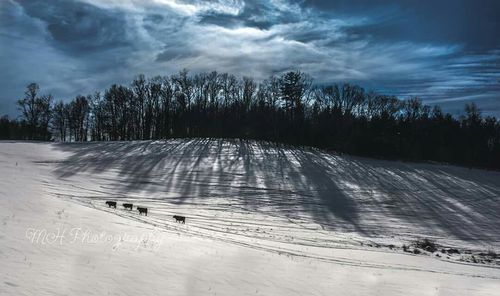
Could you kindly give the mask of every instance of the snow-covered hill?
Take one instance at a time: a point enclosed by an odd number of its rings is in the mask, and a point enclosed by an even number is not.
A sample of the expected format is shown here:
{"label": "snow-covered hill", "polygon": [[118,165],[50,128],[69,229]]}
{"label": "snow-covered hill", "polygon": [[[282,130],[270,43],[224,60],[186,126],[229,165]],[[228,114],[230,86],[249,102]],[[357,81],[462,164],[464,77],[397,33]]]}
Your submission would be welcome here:
{"label": "snow-covered hill", "polygon": [[[401,295],[500,295],[500,260],[494,256],[500,252],[500,173],[452,166],[394,162],[328,154],[308,149],[289,149],[266,143],[199,139],[193,140],[67,144],[0,142],[0,259],[0,294],[11,295],[107,295],[141,294],[152,295]],[[439,246],[436,252],[430,252],[414,247],[414,241],[428,238]],[[126,210],[120,205],[125,202],[149,208],[148,216]],[[171,215],[187,216],[186,224],[176,224]],[[117,209],[106,207],[107,200],[118,201]]]}

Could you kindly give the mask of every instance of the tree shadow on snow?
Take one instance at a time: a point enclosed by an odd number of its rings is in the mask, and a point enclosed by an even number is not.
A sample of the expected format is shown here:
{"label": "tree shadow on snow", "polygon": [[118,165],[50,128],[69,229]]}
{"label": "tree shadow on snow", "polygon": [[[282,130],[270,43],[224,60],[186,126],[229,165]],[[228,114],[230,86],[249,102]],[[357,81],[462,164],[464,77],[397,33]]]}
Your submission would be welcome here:
{"label": "tree shadow on snow", "polygon": [[59,163],[55,171],[57,176],[64,179],[80,173],[90,173],[109,178],[108,184],[115,193],[124,196],[135,194],[177,205],[203,203],[208,198],[220,198],[232,205],[255,211],[299,221],[310,220],[328,229],[358,232],[370,236],[380,235],[376,231],[386,228],[396,234],[400,224],[425,232],[449,235],[464,240],[490,241],[495,239],[494,232],[500,228],[499,209],[500,173],[466,169],[461,167],[384,161],[345,156],[336,156],[309,149],[287,148],[274,143],[215,139],[177,139],[168,141],[104,142],[76,144],[55,144],[55,148],[71,153],[68,158]]}

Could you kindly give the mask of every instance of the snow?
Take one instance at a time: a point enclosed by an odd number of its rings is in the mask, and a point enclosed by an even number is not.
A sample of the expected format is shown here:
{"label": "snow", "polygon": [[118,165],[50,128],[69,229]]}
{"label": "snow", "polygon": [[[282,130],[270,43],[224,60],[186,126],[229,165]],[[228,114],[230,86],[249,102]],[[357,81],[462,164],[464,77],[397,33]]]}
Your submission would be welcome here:
{"label": "snow", "polygon": [[[225,140],[194,139],[189,140],[83,143],[0,142],[0,295],[237,295],[467,295],[500,295],[500,265],[496,261],[477,264],[466,262],[471,255],[489,251],[500,253],[500,173],[445,165],[396,162],[328,154],[310,149],[292,149],[266,143]],[[460,249],[460,255],[424,252],[418,255],[403,252],[401,247],[421,238],[429,238],[441,246]],[[135,209],[136,205],[148,207],[148,216],[140,216]],[[186,224],[179,224],[171,217],[176,214],[187,216]],[[118,201],[117,209],[106,207],[105,200]],[[134,203],[133,212],[120,207],[123,202]]]}

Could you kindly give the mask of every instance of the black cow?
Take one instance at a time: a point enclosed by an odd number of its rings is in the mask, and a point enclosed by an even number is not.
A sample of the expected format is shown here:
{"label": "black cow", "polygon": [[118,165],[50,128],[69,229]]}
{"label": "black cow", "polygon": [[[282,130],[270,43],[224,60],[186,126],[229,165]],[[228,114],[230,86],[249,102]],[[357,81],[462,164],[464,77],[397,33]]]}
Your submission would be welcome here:
{"label": "black cow", "polygon": [[174,215],[173,217],[176,221],[177,222],[185,224],[185,218],[184,216]]}
{"label": "black cow", "polygon": [[113,201],[106,201],[106,203],[108,206],[109,207],[114,207],[116,210],[116,205],[117,203]]}
{"label": "black cow", "polygon": [[133,204],[129,203],[124,203],[122,204],[125,209],[129,209],[132,210],[133,208]]}
{"label": "black cow", "polygon": [[141,215],[143,212],[147,217],[148,209],[144,207],[143,207],[137,207],[137,209]]}

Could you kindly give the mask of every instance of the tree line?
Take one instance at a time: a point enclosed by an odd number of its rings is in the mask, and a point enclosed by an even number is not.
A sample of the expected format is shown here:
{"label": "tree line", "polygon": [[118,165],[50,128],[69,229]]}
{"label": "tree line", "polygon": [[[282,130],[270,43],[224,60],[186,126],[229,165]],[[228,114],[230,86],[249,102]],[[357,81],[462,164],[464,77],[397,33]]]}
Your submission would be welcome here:
{"label": "tree line", "polygon": [[294,145],[304,145],[360,155],[393,159],[429,160],[473,166],[500,168],[500,121],[493,117],[483,117],[476,104],[466,104],[464,114],[458,118],[442,111],[440,107],[424,105],[421,100],[415,97],[405,100],[390,96],[365,91],[362,87],[350,84],[314,85],[308,75],[299,71],[292,71],[279,76],[273,76],[259,83],[248,77],[239,78],[230,74],[213,72],[190,75],[187,69],[168,77],[159,76],[148,79],[143,75],[138,75],[130,85],[113,85],[104,91],[85,96],[79,95],[68,102],[55,102],[51,95],[39,95],[39,85],[33,83],[27,86],[24,98],[17,102],[22,116],[18,119],[12,120],[5,116],[0,119],[0,139],[76,141],[119,141],[161,139],[191,137],[217,137],[264,140]]}

